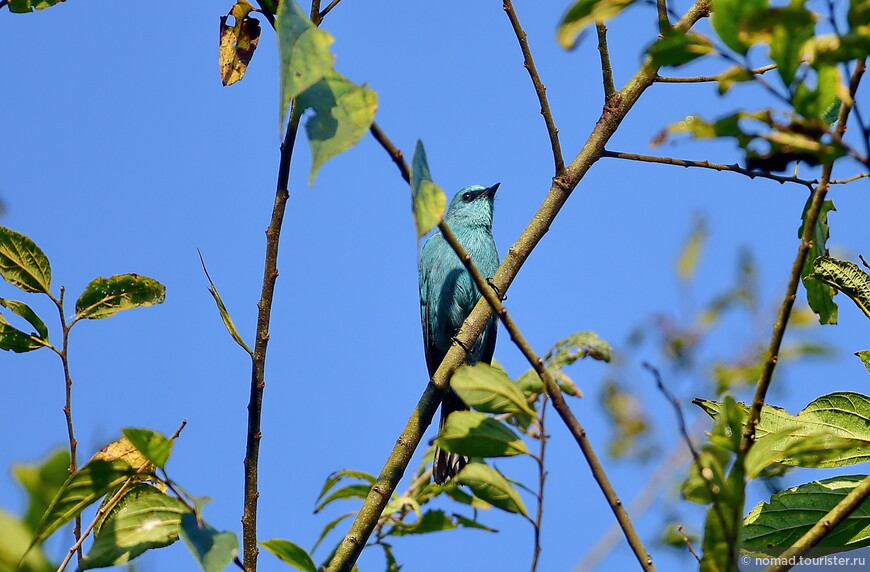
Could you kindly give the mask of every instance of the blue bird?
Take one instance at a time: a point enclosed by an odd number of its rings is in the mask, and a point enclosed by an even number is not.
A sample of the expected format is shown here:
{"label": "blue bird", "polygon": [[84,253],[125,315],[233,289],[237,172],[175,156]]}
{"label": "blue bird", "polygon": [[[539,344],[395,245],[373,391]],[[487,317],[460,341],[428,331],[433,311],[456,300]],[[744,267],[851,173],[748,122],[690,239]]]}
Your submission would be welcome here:
{"label": "blue bird", "polygon": [[[451,346],[459,329],[478,301],[481,295],[472,278],[458,257],[439,231],[432,235],[423,245],[419,269],[421,313],[425,352],[430,379],[435,372]],[[464,187],[453,197],[444,219],[485,278],[493,277],[500,263],[492,231],[494,197],[499,184],[488,187],[477,185]],[[486,326],[485,330],[468,352],[466,358],[468,365],[480,362],[490,363],[495,349],[498,318],[492,316]],[[433,476],[436,483],[442,484],[457,474],[468,461],[466,457],[436,449],[433,465]],[[448,390],[442,403],[439,430],[451,412],[469,409],[453,390]]]}

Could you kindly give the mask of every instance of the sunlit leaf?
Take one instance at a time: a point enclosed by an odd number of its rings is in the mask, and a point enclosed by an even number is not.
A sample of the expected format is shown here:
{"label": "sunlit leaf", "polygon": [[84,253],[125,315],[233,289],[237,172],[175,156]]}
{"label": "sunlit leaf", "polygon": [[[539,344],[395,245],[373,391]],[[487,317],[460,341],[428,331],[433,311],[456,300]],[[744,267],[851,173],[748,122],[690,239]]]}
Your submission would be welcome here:
{"label": "sunlit leaf", "polygon": [[578,37],[585,28],[595,22],[602,22],[615,16],[626,7],[634,2],[634,0],[576,0],[561,19],[557,28],[557,40],[562,47],[568,49],[575,47]]}
{"label": "sunlit leaf", "polygon": [[475,495],[497,507],[512,513],[517,513],[527,516],[527,512],[523,502],[518,493],[499,472],[485,464],[473,462],[466,465],[455,478],[457,483],[469,486]]}
{"label": "sunlit leaf", "polygon": [[861,267],[849,261],[835,259],[827,256],[820,256],[812,263],[812,273],[808,276],[840,291],[851,299],[867,317],[870,317],[870,276]]}
{"label": "sunlit leaf", "polygon": [[704,55],[715,51],[711,43],[701,35],[688,32],[676,31],[665,35],[652,44],[647,50],[655,65],[662,66],[672,66],[677,67],[694,60]]}
{"label": "sunlit leaf", "polygon": [[109,317],[123,310],[160,304],[165,300],[165,287],[154,279],[134,274],[115,275],[109,278],[97,278],[91,281],[76,302],[76,318],[101,319]]}
{"label": "sunlit leaf", "polygon": [[354,498],[365,499],[368,495],[372,486],[371,484],[361,484],[359,485],[349,485],[335,490],[327,496],[315,507],[314,512],[317,513],[334,500]]}
{"label": "sunlit leaf", "polygon": [[[254,7],[245,0],[238,0],[227,16],[220,17],[220,33],[219,60],[221,79],[224,86],[230,85],[242,79],[257,47],[261,31],[259,21],[249,16]],[[228,17],[234,17],[234,25],[226,25]]]}
{"label": "sunlit leaf", "polygon": [[309,184],[313,184],[314,179],[321,166],[329,159],[347,150],[359,141],[372,125],[378,101],[376,92],[364,86],[358,86],[342,75],[332,70],[326,70],[321,79],[309,87],[298,96],[299,113],[310,108],[315,113],[306,120],[305,127],[312,153],[312,164],[309,176]]}
{"label": "sunlit leaf", "polygon": [[472,366],[462,365],[453,375],[450,382],[451,387],[465,403],[476,410],[489,413],[523,413],[534,418],[535,412],[528,404],[523,394],[510,379],[505,372],[484,363],[479,363]]}
{"label": "sunlit leaf", "polygon": [[796,72],[801,62],[801,52],[806,42],[813,38],[814,34],[815,20],[811,12],[802,6],[803,2],[799,2],[783,8],[771,9],[769,19],[771,23],[770,54],[771,59],[777,64],[777,71],[783,80],[784,84],[789,87],[794,81]]}
{"label": "sunlit leaf", "polygon": [[9,0],[9,7],[11,12],[16,13],[25,13],[33,11],[33,9],[40,10],[50,7],[65,1],[66,0]]}
{"label": "sunlit leaf", "polygon": [[258,543],[260,545],[283,561],[304,572],[317,572],[317,569],[312,558],[305,550],[294,543],[281,539],[273,539]]}
{"label": "sunlit leaf", "polygon": [[529,453],[525,443],[507,426],[484,413],[469,411],[458,411],[451,414],[442,428],[436,441],[438,445],[448,451],[472,457],[489,457],[508,456]]}
{"label": "sunlit leaf", "polygon": [[[783,409],[764,404],[756,433],[757,439],[762,440],[769,434],[777,436],[770,444],[771,451],[783,451],[783,457],[777,461],[785,464],[818,468],[845,466],[870,460],[870,428],[866,421],[870,416],[870,397],[855,392],[835,392],[815,399],[796,415],[792,415]],[[792,457],[784,453],[790,450],[794,452],[801,449],[791,449],[795,444],[813,436],[823,439],[830,438],[831,456],[818,457],[799,455]],[[695,400],[708,414],[717,418],[722,407],[721,401]],[[745,420],[749,407],[741,403],[737,405],[741,412],[741,422]],[[851,441],[852,447],[845,447],[841,440]]]}
{"label": "sunlit leaf", "polygon": [[238,553],[238,539],[236,534],[229,531],[219,532],[205,522],[199,522],[194,514],[187,512],[182,515],[181,524],[181,534],[187,546],[198,562],[204,572],[219,572],[225,569],[236,557]]}
{"label": "sunlit leaf", "polygon": [[176,498],[165,495],[153,486],[140,483],[132,486],[121,498],[106,516],[91,548],[79,564],[79,569],[83,570],[122,564],[134,558],[148,549],[164,547],[173,543],[178,539],[182,515],[188,511],[184,504]]}
{"label": "sunlit leaf", "polygon": [[111,443],[103,447],[93,456],[91,460],[98,460],[109,461],[122,460],[135,469],[137,469],[149,463],[148,459],[133,445],[127,437],[123,436],[118,440]]}
{"label": "sunlit leaf", "polygon": [[295,0],[288,0],[279,3],[276,19],[276,26],[281,66],[281,85],[279,126],[283,125],[287,109],[291,100],[322,79],[333,66],[333,57],[328,48],[334,41],[330,33],[315,27]]}
{"label": "sunlit leaf", "polygon": [[25,556],[24,551],[31,537],[32,529],[25,523],[0,508],[0,570],[12,572],[52,572],[56,571],[56,566],[50,564],[42,550],[36,549],[30,549]]}
{"label": "sunlit leaf", "polygon": [[0,276],[13,285],[27,292],[49,293],[51,282],[51,270],[49,260],[40,248],[28,237],[10,229],[0,226]]}
{"label": "sunlit leaf", "polygon": [[163,468],[171,453],[173,442],[161,434],[149,429],[125,428],[122,431],[132,445],[149,461],[158,467]]}
{"label": "sunlit leaf", "polygon": [[412,205],[418,237],[423,236],[439,224],[446,210],[447,205],[446,196],[441,188],[432,182],[424,148],[422,142],[418,139],[412,161],[411,183],[413,200]]}
{"label": "sunlit leaf", "polygon": [[[767,503],[759,503],[745,518],[743,545],[745,549],[762,554],[770,547],[786,547],[792,545],[852,491],[866,476],[862,475],[844,475],[808,483],[774,494]],[[852,514],[821,539],[814,549],[814,555],[853,549],[870,545],[870,529],[866,526],[870,515],[870,501],[863,501]]]}
{"label": "sunlit leaf", "polygon": [[249,355],[253,356],[253,352],[244,341],[241,335],[235,325],[228,311],[209,274],[204,262],[201,252],[198,251],[202,267],[207,279],[209,283],[209,292],[215,301],[221,318],[228,332],[236,343],[246,351]]}
{"label": "sunlit leaf", "polygon": [[340,470],[329,475],[325,481],[320,493],[317,498],[319,502],[337,483],[346,478],[357,479],[365,481],[370,485],[374,484],[377,477],[361,471],[347,470]]}
{"label": "sunlit leaf", "polygon": [[766,0],[716,0],[713,6],[713,11],[711,17],[711,22],[715,31],[726,45],[733,50],[741,54],[746,54],[751,44],[742,37],[741,29],[745,21],[751,20],[754,14],[765,8],[767,4]]}
{"label": "sunlit leaf", "polygon": [[[12,351],[18,353],[23,353],[39,349],[46,346],[37,335],[28,334],[11,325],[1,313],[0,315],[0,350]],[[0,305],[7,306],[7,304],[26,306],[19,302],[4,300],[0,299]]]}
{"label": "sunlit leaf", "polygon": [[726,93],[737,83],[743,83],[753,81],[756,76],[743,66],[733,66],[718,76],[718,91],[720,95],[724,95]]}
{"label": "sunlit leaf", "polygon": [[861,361],[864,364],[868,371],[870,371],[870,350],[864,350],[854,353]]}
{"label": "sunlit leaf", "polygon": [[[800,275],[805,278],[803,282],[806,289],[808,303],[812,309],[818,316],[820,324],[836,324],[838,320],[838,307],[832,298],[836,292],[831,286],[814,278],[805,279],[814,273],[813,262],[820,256],[827,255],[827,240],[829,236],[828,213],[835,209],[832,200],[826,200],[823,204],[812,233],[812,243]],[[808,211],[812,201],[812,195],[807,200],[802,216],[802,222],[798,232],[798,237],[803,236],[804,228]]]}
{"label": "sunlit leaf", "polygon": [[36,529],[30,546],[32,546],[43,541],[59,528],[71,520],[89,506],[129,478],[134,476],[135,470],[122,460],[108,461],[98,459],[90,462],[70,476],[54,498]]}

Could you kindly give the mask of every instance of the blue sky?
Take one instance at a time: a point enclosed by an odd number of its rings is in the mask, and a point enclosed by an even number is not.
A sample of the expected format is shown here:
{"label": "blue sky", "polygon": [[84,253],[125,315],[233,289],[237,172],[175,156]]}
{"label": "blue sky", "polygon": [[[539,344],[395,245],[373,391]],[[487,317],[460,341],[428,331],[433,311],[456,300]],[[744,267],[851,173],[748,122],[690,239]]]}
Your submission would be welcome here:
{"label": "blue sky", "polygon": [[[242,335],[252,341],[262,272],[264,236],[273,199],[278,157],[277,53],[274,36],[266,22],[259,48],[242,83],[221,88],[217,65],[218,19],[232,4],[196,0],[182,5],[66,3],[36,14],[0,16],[7,57],[0,97],[0,124],[8,140],[0,160],[1,224],[30,236],[51,258],[55,287],[66,285],[71,303],[91,278],[129,272],[155,277],[168,287],[165,304],[75,326],[71,339],[74,410],[82,460],[119,435],[122,426],[150,427],[171,434],[183,418],[189,421],[169,464],[170,475],[193,494],[213,497],[204,515],[215,528],[240,531],[249,362],[221,325],[196,255],[198,247]],[[345,467],[377,474],[427,381],[417,307],[417,253],[409,191],[384,151],[367,135],[358,146],[327,163],[309,189],[307,142],[300,140],[292,169],[269,351],[261,456],[260,538],[284,537],[309,548],[329,518],[358,507],[354,501],[312,516],[315,499],[327,474]],[[723,173],[603,159],[590,170],[511,288],[506,305],[539,353],[573,331],[592,330],[621,350],[631,329],[658,312],[683,318],[732,283],[739,247],[750,248],[758,265],[763,306],[758,316],[731,318],[703,349],[703,358],[728,357],[752,339],[766,340],[795,252],[805,189]],[[339,72],[379,92],[378,124],[409,156],[418,137],[424,141],[433,177],[450,195],[462,185],[500,183],[493,233],[504,254],[531,218],[548,190],[552,169],[548,140],[515,37],[499,2],[394,2],[377,4],[345,0],[325,20]],[[25,502],[7,468],[36,460],[65,443],[62,370],[56,356],[43,352],[0,355],[4,396],[0,412],[0,506],[17,513]],[[614,520],[569,434],[552,414],[541,570],[572,570]],[[574,157],[600,114],[602,94],[597,51],[590,35],[571,53],[556,46],[554,29],[566,3],[516,3],[550,98],[567,159]],[[607,148],[732,163],[739,159],[731,143],[670,143],[652,151],[648,143],[662,127],[693,112],[710,118],[741,106],[763,105],[766,99],[748,87],[720,99],[714,85],[655,85],[646,93]],[[531,558],[532,527],[513,515],[492,511],[480,517],[500,533],[461,530],[395,540],[395,554],[408,570],[527,569]],[[835,360],[802,362],[779,370],[770,398],[795,412],[815,397],[833,390],[865,390],[868,374],[851,353],[870,347],[870,324],[850,302],[840,300],[840,326],[817,328],[812,335],[838,347]],[[832,189],[831,245],[834,252],[853,259],[868,252],[868,185],[862,181]],[[609,25],[617,88],[631,78],[655,32],[655,10],[638,5]],[[603,456],[609,434],[597,389],[615,366],[582,362],[569,371],[587,397],[569,402]],[[655,424],[657,445],[666,452],[678,442],[671,409],[638,364],[661,358],[650,351],[623,355],[630,380]],[[638,527],[662,570],[688,564],[684,556],[653,541],[677,494],[673,476],[649,510],[638,516]],[[674,263],[696,212],[707,217],[710,236],[696,280],[686,288],[675,279]],[[629,503],[657,468],[655,464],[606,461],[618,493]],[[138,571],[196,569],[182,543],[138,559]],[[515,376],[528,367],[502,330],[495,357]],[[533,461],[509,458],[495,464],[513,478],[533,483]],[[623,570],[635,561],[624,543],[606,557],[605,566]],[[57,337],[56,316],[44,299],[26,296]],[[701,380],[675,379],[672,387],[687,402],[696,395]],[[714,72],[726,65],[713,61],[673,71],[674,76]],[[382,554],[373,548],[360,561],[363,570],[382,569]],[[60,532],[47,547],[60,555],[72,534]],[[261,555],[261,571],[288,569],[269,554]],[[787,485],[830,474],[803,471],[789,475]],[[680,516],[698,529],[702,512],[685,506]],[[21,297],[14,288],[0,283],[0,297]],[[761,486],[751,489],[748,507],[764,497]]]}

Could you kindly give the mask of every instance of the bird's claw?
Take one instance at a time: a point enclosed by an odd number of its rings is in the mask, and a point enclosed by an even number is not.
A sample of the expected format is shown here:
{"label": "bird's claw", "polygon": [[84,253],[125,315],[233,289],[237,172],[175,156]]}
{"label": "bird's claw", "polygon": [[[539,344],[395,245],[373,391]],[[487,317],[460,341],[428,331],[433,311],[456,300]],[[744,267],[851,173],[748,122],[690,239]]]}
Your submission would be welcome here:
{"label": "bird's claw", "polygon": [[486,281],[489,285],[496,293],[499,298],[502,302],[507,300],[507,296],[502,294],[499,288],[494,284],[493,279],[494,278],[487,278]]}

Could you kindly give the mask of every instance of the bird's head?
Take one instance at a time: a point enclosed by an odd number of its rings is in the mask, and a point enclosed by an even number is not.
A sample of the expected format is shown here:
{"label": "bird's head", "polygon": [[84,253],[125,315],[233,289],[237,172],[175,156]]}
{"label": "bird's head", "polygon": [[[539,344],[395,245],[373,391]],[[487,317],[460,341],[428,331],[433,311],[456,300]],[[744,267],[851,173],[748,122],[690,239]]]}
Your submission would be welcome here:
{"label": "bird's head", "polygon": [[500,183],[496,183],[490,187],[486,187],[479,185],[473,185],[462,188],[452,199],[445,216],[446,222],[452,226],[460,225],[492,227],[494,198]]}

